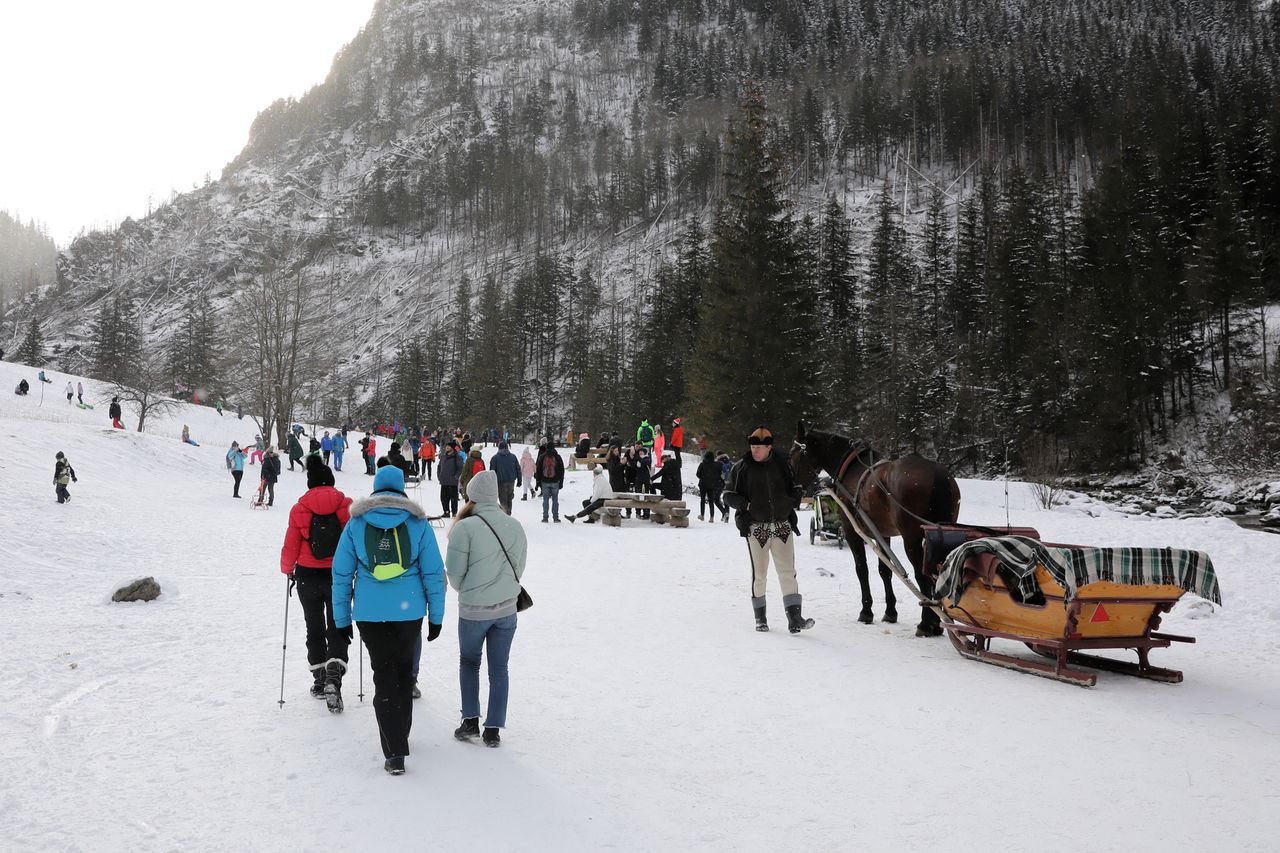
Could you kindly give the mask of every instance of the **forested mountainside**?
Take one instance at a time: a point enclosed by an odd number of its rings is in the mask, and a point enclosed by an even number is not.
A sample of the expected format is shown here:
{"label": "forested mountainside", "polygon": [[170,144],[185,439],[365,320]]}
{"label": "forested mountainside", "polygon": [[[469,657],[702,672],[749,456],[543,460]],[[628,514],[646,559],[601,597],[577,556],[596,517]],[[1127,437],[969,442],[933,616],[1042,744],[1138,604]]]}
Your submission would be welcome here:
{"label": "forested mountainside", "polygon": [[[0,210],[0,307],[54,280],[58,252],[54,242],[42,228],[30,219],[25,224],[16,216]],[[0,343],[7,337],[0,333]]]}
{"label": "forested mountainside", "polygon": [[798,415],[870,438],[885,451],[918,448],[965,468],[1015,463],[1037,470],[1131,465],[1170,445],[1272,464],[1279,449],[1266,304],[1276,301],[1280,174],[1276,5],[1233,0],[1031,2],[1027,0],[671,0],[544,2],[384,0],[320,85],[299,100],[278,101],[258,115],[245,148],[214,183],[175,198],[146,219],[81,237],[60,257],[58,283],[7,311],[5,330],[41,327],[51,361],[66,369],[135,373],[214,390],[284,417],[292,412],[531,429],[542,424],[601,430],[684,413],[687,427],[727,443],[761,420],[788,434]]}

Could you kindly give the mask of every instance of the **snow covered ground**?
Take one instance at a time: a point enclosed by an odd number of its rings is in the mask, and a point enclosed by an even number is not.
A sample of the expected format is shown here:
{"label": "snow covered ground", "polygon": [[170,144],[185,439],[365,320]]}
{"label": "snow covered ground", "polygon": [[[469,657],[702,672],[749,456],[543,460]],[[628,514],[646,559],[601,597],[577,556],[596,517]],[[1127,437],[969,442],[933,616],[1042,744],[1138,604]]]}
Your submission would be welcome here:
{"label": "snow covered ground", "polygon": [[[454,741],[458,711],[454,598],[440,640],[426,647],[406,777],[390,779],[382,770],[367,671],[362,704],[354,671],[346,684],[347,711],[337,718],[308,696],[301,610],[292,602],[284,707],[278,707],[285,583],[277,565],[288,508],[305,487],[304,474],[284,472],[276,508],[265,513],[233,499],[222,457],[231,439],[252,440],[252,422],[193,406],[155,422],[145,434],[109,430],[101,385],[85,381],[94,412],[66,406],[59,373],[42,401],[10,393],[27,368],[0,362],[0,618],[5,638],[0,683],[0,848],[7,850],[292,850],[401,848],[447,850],[942,850],[1275,850],[1280,818],[1280,599],[1275,590],[1280,537],[1244,531],[1225,519],[1169,520],[1128,517],[1095,505],[1039,511],[1024,484],[1012,484],[1008,517],[1057,541],[1195,547],[1212,554],[1226,605],[1209,616],[1189,595],[1163,625],[1200,642],[1153,653],[1156,663],[1185,671],[1183,685],[1164,685],[1104,673],[1091,691],[962,660],[944,639],[915,639],[913,607],[898,625],[857,625],[857,587],[848,550],[798,543],[799,580],[814,630],[788,636],[775,583],[769,588],[773,633],[753,632],[745,546],[731,525],[697,523],[682,531],[631,520],[622,529],[538,524],[539,506],[516,501],[531,542],[526,581],[537,605],[522,617],[513,653],[510,723],[498,751]],[[963,481],[962,521],[1005,522],[1004,483]],[[155,574],[165,593],[153,604],[112,605],[108,597],[123,581]],[[56,505],[51,480],[57,450],[67,452],[79,476],[70,505]],[[337,484],[354,496],[370,488],[358,464],[349,464]],[[577,508],[592,475],[570,473],[563,506]],[[421,490],[429,511],[439,511],[435,488]],[[183,422],[202,447],[179,443]]]}

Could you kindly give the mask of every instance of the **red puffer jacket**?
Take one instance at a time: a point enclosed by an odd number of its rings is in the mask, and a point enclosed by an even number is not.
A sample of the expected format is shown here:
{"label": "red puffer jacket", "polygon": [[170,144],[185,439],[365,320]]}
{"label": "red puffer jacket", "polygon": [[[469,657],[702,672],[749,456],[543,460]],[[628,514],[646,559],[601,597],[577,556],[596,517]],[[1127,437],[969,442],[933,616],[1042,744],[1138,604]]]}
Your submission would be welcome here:
{"label": "red puffer jacket", "polygon": [[318,486],[304,493],[290,511],[288,527],[281,553],[281,572],[291,575],[296,565],[315,568],[332,568],[332,558],[318,559],[312,555],[307,539],[310,534],[310,528],[313,515],[336,514],[344,528],[349,518],[349,509],[353,500],[334,487],[328,486]]}

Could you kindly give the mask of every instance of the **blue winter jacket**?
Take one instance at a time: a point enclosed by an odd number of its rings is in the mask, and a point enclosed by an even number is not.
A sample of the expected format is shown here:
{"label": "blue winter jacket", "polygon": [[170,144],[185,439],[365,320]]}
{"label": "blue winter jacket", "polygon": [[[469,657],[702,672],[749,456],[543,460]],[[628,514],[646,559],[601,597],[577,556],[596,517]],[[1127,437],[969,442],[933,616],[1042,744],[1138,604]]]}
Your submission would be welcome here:
{"label": "blue winter jacket", "polygon": [[227,460],[231,463],[231,470],[236,471],[243,471],[246,454],[242,449],[229,449],[226,455]]}
{"label": "blue winter jacket", "polygon": [[489,469],[494,472],[499,484],[514,483],[521,486],[522,480],[519,461],[516,456],[506,449],[501,449],[490,459]]}
{"label": "blue winter jacket", "polygon": [[331,452],[333,449],[333,442],[332,438],[326,435],[320,441],[321,450],[325,452]]}
{"label": "blue winter jacket", "polygon": [[340,434],[336,434],[331,438],[332,450],[337,453],[341,453],[345,451],[347,443],[344,437]]}
{"label": "blue winter jacket", "polygon": [[[343,629],[354,621],[392,622],[416,620],[426,615],[430,624],[442,624],[445,611],[445,577],[443,561],[432,529],[421,506],[401,493],[382,491],[353,502],[350,511],[350,519],[344,529],[332,562],[332,593],[333,615],[336,626]],[[406,523],[412,550],[411,562],[404,574],[386,581],[375,580],[369,569],[365,541],[366,530],[369,524],[385,529],[395,528],[402,523]],[[404,477],[399,470],[390,466],[382,470],[392,470]]]}

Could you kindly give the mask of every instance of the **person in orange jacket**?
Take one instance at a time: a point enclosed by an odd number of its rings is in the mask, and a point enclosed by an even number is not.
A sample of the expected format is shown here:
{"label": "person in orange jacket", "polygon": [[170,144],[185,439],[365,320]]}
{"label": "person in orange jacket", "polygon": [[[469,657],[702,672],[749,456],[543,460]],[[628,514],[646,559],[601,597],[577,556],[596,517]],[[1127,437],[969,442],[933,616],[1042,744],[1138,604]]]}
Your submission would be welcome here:
{"label": "person in orange jacket", "polygon": [[418,453],[419,475],[421,477],[425,473],[427,479],[431,481],[433,464],[436,458],[436,444],[429,438],[424,438]]}
{"label": "person in orange jacket", "polygon": [[673,422],[670,439],[668,443],[668,448],[678,454],[683,451],[684,435],[680,417],[674,417]]}

